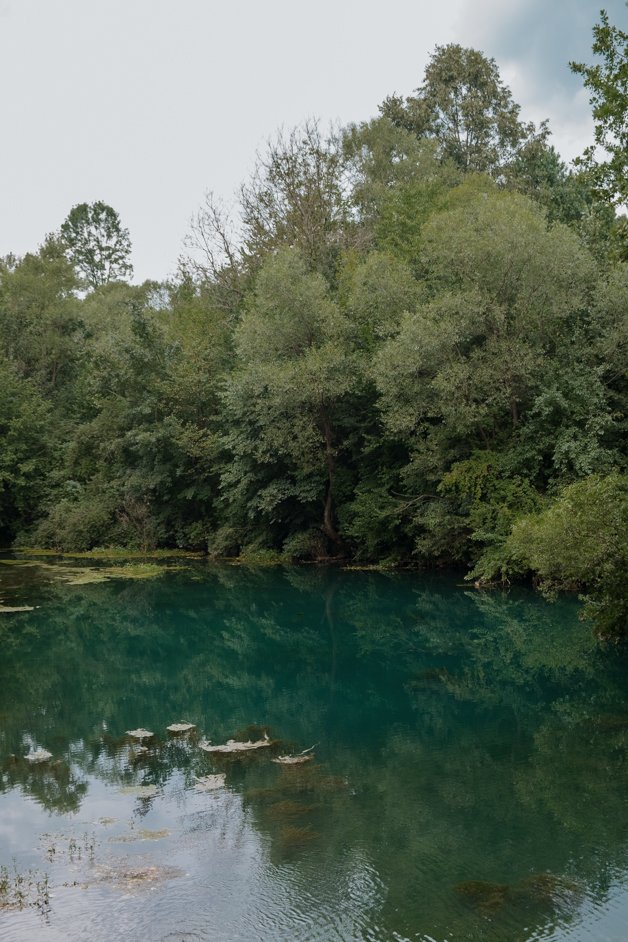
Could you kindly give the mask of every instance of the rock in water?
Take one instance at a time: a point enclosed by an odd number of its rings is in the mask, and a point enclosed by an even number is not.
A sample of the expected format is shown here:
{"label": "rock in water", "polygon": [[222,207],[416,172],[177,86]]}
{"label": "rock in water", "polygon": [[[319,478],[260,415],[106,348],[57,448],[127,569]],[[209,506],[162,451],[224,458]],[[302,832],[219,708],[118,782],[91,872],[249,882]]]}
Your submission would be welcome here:
{"label": "rock in water", "polygon": [[305,763],[313,759],[315,755],[311,754],[304,754],[293,756],[290,755],[278,756],[270,761],[278,764],[287,765],[296,765]]}
{"label": "rock in water", "polygon": [[196,790],[205,792],[219,789],[225,786],[226,778],[226,773],[220,773],[206,776],[198,779],[194,786]]}
{"label": "rock in water", "polygon": [[314,750],[318,744],[315,745],[304,750],[300,753],[296,755],[282,755],[272,759],[274,763],[285,765],[299,765],[311,761],[314,757]]}
{"label": "rock in water", "polygon": [[28,762],[36,764],[45,762],[52,758],[52,753],[44,749],[40,748],[33,750],[32,747],[28,754],[24,757]]}
{"label": "rock in water", "polygon": [[180,722],[178,723],[173,723],[167,727],[167,731],[173,734],[183,734],[195,729],[196,725],[185,722]]}
{"label": "rock in water", "polygon": [[134,730],[127,730],[126,733],[133,738],[140,740],[152,738],[154,735],[154,733],[143,728],[139,728]]}
{"label": "rock in water", "polygon": [[270,739],[266,738],[261,740],[243,742],[232,740],[228,740],[226,744],[213,745],[209,742],[204,740],[199,743],[199,747],[208,753],[227,754],[231,754],[256,750],[271,745]]}

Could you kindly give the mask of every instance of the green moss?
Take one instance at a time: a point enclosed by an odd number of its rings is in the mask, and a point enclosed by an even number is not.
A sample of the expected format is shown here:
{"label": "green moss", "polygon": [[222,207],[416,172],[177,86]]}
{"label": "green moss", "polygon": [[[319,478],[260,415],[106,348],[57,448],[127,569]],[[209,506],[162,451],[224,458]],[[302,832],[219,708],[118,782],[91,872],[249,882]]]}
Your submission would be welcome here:
{"label": "green moss", "polygon": [[304,846],[317,839],[320,835],[309,826],[302,827],[292,826],[286,826],[280,830],[279,837],[284,850],[294,850],[299,849]]}
{"label": "green moss", "polygon": [[310,814],[320,806],[313,804],[306,804],[288,799],[273,803],[268,810],[268,815],[275,820],[290,819]]}
{"label": "green moss", "polygon": [[524,878],[513,885],[499,884],[475,880],[467,881],[457,885],[454,890],[462,899],[483,916],[489,917],[505,906],[526,911],[539,909],[552,912],[559,908],[563,910],[570,910],[577,904],[582,895],[581,888],[573,882],[550,873],[537,873]]}
{"label": "green moss", "polygon": [[[80,552],[63,552],[53,549],[22,547],[16,547],[14,552],[29,557],[53,557],[73,559],[158,559],[181,558],[205,558],[206,553],[176,549],[160,549],[149,551],[132,550],[121,547],[96,548],[88,551]],[[21,560],[2,560],[2,562],[18,562]]]}
{"label": "green moss", "polygon": [[510,897],[511,889],[508,885],[476,880],[471,880],[458,884],[455,888],[456,893],[467,903],[483,915],[490,915],[503,906]]}
{"label": "green moss", "polygon": [[285,564],[285,560],[276,550],[253,547],[244,547],[238,557],[229,560],[231,565],[262,566],[273,566]]}

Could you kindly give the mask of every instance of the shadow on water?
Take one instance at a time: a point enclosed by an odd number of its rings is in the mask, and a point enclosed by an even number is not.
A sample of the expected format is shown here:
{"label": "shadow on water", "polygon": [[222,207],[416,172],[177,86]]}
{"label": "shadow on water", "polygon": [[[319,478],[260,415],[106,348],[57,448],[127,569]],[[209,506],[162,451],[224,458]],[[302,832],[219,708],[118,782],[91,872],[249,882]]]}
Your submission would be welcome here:
{"label": "shadow on water", "polygon": [[[160,827],[143,833],[188,835],[183,864],[199,887],[208,885],[189,834],[244,834],[263,859],[229,855],[219,841],[211,853],[242,894],[266,893],[256,918],[261,938],[299,938],[300,918],[320,919],[320,938],[367,939],[411,938],[525,940],[537,933],[562,939],[605,901],[628,867],[628,700],[621,657],[599,650],[572,599],[551,606],[527,592],[487,593],[465,590],[446,578],[308,569],[251,570],[198,564],[151,581],[69,586],[39,581],[32,566],[23,584],[12,569],[10,589],[41,607],[0,620],[0,800],[17,813],[25,801],[64,822],[81,815],[97,793],[108,808],[121,795],[132,802],[134,827],[160,813]],[[235,738],[255,738],[265,732],[277,742],[253,755],[208,756],[197,745],[202,734],[216,743]],[[295,753],[315,745],[313,760],[290,768],[271,761],[280,753]],[[203,795],[194,786],[206,775],[224,775],[225,787]],[[165,726],[182,718],[197,726],[189,735],[170,736]],[[37,745],[50,750],[54,758],[38,766],[23,757]],[[230,938],[246,938],[252,927],[231,915]],[[155,734],[141,746],[125,732],[144,725]],[[173,890],[169,901],[185,924],[188,903]],[[274,929],[263,929],[275,905]],[[198,938],[222,938],[205,927]]]}

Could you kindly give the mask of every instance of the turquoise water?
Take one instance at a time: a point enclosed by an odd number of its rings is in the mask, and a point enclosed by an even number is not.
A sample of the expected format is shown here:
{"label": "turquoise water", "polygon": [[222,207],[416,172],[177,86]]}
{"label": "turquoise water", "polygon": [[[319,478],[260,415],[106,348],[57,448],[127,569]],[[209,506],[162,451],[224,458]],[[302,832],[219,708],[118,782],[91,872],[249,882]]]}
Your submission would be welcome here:
{"label": "turquoise water", "polygon": [[[598,650],[572,599],[550,605],[528,591],[478,592],[447,578],[303,568],[250,570],[193,563],[149,581],[117,580],[86,586],[61,584],[46,569],[0,566],[0,594],[6,604],[36,604],[32,612],[0,614],[0,863],[9,868],[0,928],[2,940],[303,940],[404,940],[516,942],[535,939],[624,942],[628,935],[628,697],[625,661],[617,652]],[[267,734],[272,744],[242,757],[208,755],[198,739],[260,738]],[[291,768],[270,761],[279,754],[295,754],[314,746],[312,761]],[[143,753],[125,732],[139,726],[154,732]],[[197,725],[197,732],[173,738],[165,727],[181,719]],[[53,759],[35,766],[23,758],[32,746],[48,749]],[[224,774],[224,785],[208,792],[194,787],[207,774]]]}

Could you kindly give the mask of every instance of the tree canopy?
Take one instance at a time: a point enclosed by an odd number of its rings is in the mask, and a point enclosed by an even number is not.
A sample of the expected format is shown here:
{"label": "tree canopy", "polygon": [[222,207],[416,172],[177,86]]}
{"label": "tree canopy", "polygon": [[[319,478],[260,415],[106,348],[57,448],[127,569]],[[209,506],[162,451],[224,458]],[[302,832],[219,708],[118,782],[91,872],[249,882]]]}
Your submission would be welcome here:
{"label": "tree canopy", "polygon": [[36,252],[0,261],[0,525],[3,541],[73,550],[111,545],[142,549],[177,547],[266,560],[349,560],[362,564],[461,567],[479,586],[532,576],[549,588],[575,588],[589,596],[591,613],[605,638],[624,631],[625,548],[622,539],[628,435],[628,265],[616,250],[617,206],[623,198],[624,35],[603,17],[593,50],[606,58],[597,71],[578,66],[595,95],[594,112],[609,161],[569,168],[553,148],[548,129],[525,123],[492,58],[456,45],[438,47],[414,96],[386,98],[377,118],[325,133],[314,121],[271,139],[229,212],[211,195],[196,216],[177,277],[163,284],[128,285],[130,239],[116,212],[104,203],[80,204]]}
{"label": "tree canopy", "polygon": [[132,275],[132,266],[130,261],[131,245],[129,230],[122,227],[119,215],[112,207],[101,201],[89,204],[83,202],[73,207],[60,229],[60,235],[66,247],[67,256],[80,276],[88,287],[95,288],[115,280],[122,280]]}
{"label": "tree canopy", "polygon": [[423,83],[414,95],[404,99],[397,95],[389,96],[380,107],[380,112],[394,123],[421,138],[435,139],[443,159],[449,160],[466,172],[498,172],[534,133],[534,125],[519,120],[520,109],[513,99],[510,91],[502,81],[496,63],[477,50],[463,47],[457,44],[436,47],[426,69]]}

